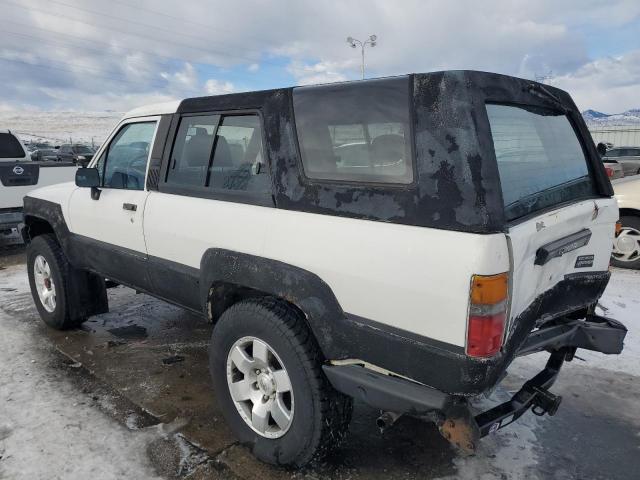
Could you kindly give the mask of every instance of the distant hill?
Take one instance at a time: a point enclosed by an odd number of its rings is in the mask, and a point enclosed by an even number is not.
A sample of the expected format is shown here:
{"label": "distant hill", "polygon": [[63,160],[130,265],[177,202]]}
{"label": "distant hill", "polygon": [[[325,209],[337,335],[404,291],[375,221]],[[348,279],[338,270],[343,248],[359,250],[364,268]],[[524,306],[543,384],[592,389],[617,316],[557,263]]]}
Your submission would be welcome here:
{"label": "distant hill", "polygon": [[640,108],[634,108],[621,113],[615,114],[608,114],[590,109],[582,112],[583,117],[588,126],[593,127],[600,127],[623,125],[636,126],[640,127]]}
{"label": "distant hill", "polygon": [[122,117],[124,113],[106,111],[102,112],[18,111],[0,111],[0,129],[8,129],[15,133],[24,142],[32,141],[37,142],[45,141],[52,144],[68,143],[70,139],[75,143],[83,143],[100,145]]}

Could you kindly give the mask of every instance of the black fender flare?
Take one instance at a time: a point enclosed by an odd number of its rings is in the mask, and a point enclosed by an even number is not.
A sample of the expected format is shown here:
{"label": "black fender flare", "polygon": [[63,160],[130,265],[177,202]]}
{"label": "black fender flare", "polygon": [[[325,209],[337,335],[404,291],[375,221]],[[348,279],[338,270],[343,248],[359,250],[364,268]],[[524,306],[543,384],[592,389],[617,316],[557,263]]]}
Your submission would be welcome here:
{"label": "black fender flare", "polygon": [[339,326],[347,320],[345,314],[329,285],[315,274],[299,267],[272,259],[224,249],[211,248],[206,250],[201,260],[200,271],[200,295],[203,311],[207,312],[210,289],[217,284],[224,283],[254,290],[281,298],[297,307],[305,316],[326,358],[339,358],[345,354],[340,346],[345,345],[345,330]]}
{"label": "black fender flare", "polygon": [[40,220],[49,224],[61,245],[68,258],[70,258],[70,244],[69,246],[70,233],[60,205],[57,203],[42,199],[26,196],[23,198],[23,215],[25,223],[25,227],[21,232],[25,243],[28,243],[32,237],[29,230],[32,218]]}
{"label": "black fender flare", "polygon": [[71,236],[60,205],[54,202],[27,196],[24,199],[23,217],[25,221],[25,227],[21,233],[26,244],[33,238],[32,233],[49,233],[47,232],[30,232],[34,219],[45,222],[50,226],[70,264],[70,270],[68,279],[70,292],[70,297],[76,300],[69,305],[72,318],[84,318],[94,315],[105,313],[109,311],[105,282],[103,277],[79,267],[80,261],[77,253],[71,245]]}

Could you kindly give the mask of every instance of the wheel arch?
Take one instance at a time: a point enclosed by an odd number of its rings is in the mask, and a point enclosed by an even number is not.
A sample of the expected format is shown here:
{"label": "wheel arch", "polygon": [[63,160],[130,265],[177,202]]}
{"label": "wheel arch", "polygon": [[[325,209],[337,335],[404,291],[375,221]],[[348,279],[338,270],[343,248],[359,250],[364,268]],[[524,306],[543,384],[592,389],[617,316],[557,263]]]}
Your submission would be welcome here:
{"label": "wheel arch", "polygon": [[215,322],[224,311],[239,301],[249,298],[272,296],[281,300],[300,313],[315,336],[326,358],[334,358],[336,345],[343,342],[335,342],[337,333],[336,322],[344,322],[345,315],[331,288],[319,277],[311,272],[289,264],[271,259],[223,249],[208,249],[201,260],[200,277],[200,294],[203,304],[203,309],[211,321]]}
{"label": "wheel arch", "polygon": [[[226,310],[234,304],[247,299],[269,297],[274,296],[274,294],[266,291],[260,290],[241,284],[228,282],[228,281],[219,280],[210,285],[207,301],[207,317],[210,322],[215,323]],[[281,297],[275,297],[287,304],[301,315],[306,316],[302,310],[288,299]]]}
{"label": "wheel arch", "polygon": [[42,218],[32,215],[24,215],[24,222],[25,228],[23,228],[21,232],[24,242],[28,243],[36,237],[45,234],[50,233],[55,235],[55,232],[50,222]]}
{"label": "wheel arch", "polygon": [[63,250],[67,255],[70,253],[68,249],[68,244],[70,233],[63,214],[60,204],[46,200],[27,196],[24,199],[24,207],[23,211],[25,227],[21,232],[25,243],[29,243],[29,241],[39,235],[50,233],[55,235]]}

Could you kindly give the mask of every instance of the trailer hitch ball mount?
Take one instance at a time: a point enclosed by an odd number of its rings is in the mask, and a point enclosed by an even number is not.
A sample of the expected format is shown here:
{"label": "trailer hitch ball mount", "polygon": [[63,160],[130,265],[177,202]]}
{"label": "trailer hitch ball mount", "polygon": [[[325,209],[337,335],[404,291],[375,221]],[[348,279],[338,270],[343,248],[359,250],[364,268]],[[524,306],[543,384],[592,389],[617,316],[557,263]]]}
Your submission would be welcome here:
{"label": "trailer hitch ball mount", "polygon": [[538,416],[542,416],[546,414],[553,417],[557,412],[562,400],[562,396],[555,395],[547,390],[539,387],[533,387],[535,394],[533,401],[533,405],[531,409],[534,414]]}

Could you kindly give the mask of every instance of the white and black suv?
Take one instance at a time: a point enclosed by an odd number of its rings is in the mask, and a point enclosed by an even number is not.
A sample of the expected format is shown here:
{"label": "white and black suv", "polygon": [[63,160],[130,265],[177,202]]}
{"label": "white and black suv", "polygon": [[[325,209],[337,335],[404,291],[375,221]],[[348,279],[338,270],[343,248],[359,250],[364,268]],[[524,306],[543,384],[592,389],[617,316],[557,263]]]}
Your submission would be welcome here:
{"label": "white and black suv", "polygon": [[[564,361],[570,361],[578,347],[612,354],[621,352],[626,327],[593,311],[610,277],[608,267],[618,210],[608,178],[582,117],[567,93],[545,85],[506,76],[470,71],[453,71],[198,98],[135,110],[124,117],[87,168],[78,169],[75,184],[63,184],[31,192],[24,202],[29,278],[35,303],[45,323],[55,328],[71,328],[108,309],[105,277],[199,313],[215,324],[210,347],[210,369],[223,413],[236,435],[259,458],[270,463],[302,465],[338,444],[349,426],[352,396],[384,411],[381,424],[405,413],[433,420],[447,439],[464,450],[474,450],[479,438],[507,425],[531,408],[538,414],[554,414],[561,400],[549,391]],[[484,413],[473,412],[467,399],[493,389],[515,357],[545,350],[550,353],[548,365],[508,401]]]}

